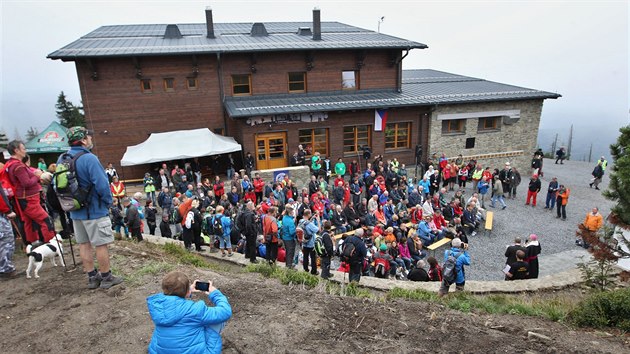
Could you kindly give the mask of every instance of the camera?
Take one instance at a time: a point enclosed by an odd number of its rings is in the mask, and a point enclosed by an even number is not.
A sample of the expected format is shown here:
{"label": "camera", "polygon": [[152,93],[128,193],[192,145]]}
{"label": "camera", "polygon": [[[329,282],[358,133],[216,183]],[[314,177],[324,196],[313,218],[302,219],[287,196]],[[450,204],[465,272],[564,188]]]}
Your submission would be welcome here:
{"label": "camera", "polygon": [[209,282],[203,282],[197,281],[195,284],[195,289],[197,290],[206,292],[209,291]]}

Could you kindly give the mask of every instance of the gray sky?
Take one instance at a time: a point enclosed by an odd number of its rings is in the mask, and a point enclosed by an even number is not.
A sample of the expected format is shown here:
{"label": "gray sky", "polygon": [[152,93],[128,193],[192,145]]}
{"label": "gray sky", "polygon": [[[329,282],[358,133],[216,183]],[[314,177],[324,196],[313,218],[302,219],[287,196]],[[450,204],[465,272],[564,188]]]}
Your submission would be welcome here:
{"label": "gray sky", "polygon": [[578,135],[615,137],[619,127],[628,124],[629,113],[628,70],[628,3],[624,1],[396,1],[209,1],[54,1],[0,0],[2,53],[1,60],[1,108],[0,127],[12,138],[17,127],[22,137],[30,125],[42,131],[55,117],[54,106],[59,91],[64,91],[71,102],[80,103],[80,94],[74,63],[46,59],[47,54],[104,25],[156,23],[203,23],[205,6],[212,6],[215,22],[311,21],[313,6],[321,8],[323,21],[336,21],[376,31],[379,17],[385,16],[380,32],[427,44],[429,49],[412,51],[403,63],[405,69],[430,68],[509,84],[561,93],[563,98],[545,101],[540,132],[568,134],[568,125],[574,124]]}

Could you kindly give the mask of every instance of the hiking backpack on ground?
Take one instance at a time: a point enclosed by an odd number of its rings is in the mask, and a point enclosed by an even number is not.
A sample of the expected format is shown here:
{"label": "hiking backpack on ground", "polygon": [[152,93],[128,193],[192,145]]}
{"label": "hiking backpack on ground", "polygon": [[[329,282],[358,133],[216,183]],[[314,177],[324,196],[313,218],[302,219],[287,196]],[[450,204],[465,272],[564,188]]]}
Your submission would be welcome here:
{"label": "hiking backpack on ground", "polygon": [[68,153],[62,154],[56,166],[55,172],[53,175],[53,187],[57,196],[62,209],[65,211],[73,211],[78,210],[84,207],[88,204],[88,198],[91,188],[85,189],[80,187],[78,181],[76,171],[76,160],[88,152],[82,151],[73,156]]}
{"label": "hiking backpack on ground", "polygon": [[222,236],[224,235],[223,231],[222,218],[221,216],[215,216],[212,223],[213,229],[214,234],[218,236]]}
{"label": "hiking backpack on ground", "polygon": [[457,270],[456,268],[457,260],[462,254],[462,252],[458,253],[455,257],[451,251],[448,257],[442,268],[442,276],[443,280],[449,284],[453,284],[456,280],[457,276]]}

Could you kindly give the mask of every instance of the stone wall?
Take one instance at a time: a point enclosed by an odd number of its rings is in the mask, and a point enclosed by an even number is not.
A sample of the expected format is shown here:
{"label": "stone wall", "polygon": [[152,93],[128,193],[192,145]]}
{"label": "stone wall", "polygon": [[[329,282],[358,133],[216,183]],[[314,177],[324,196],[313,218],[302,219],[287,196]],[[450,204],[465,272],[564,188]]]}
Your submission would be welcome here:
{"label": "stone wall", "polygon": [[255,175],[255,173],[259,173],[261,178],[265,181],[269,182],[273,180],[275,172],[283,171],[287,171],[290,175],[290,179],[296,183],[298,190],[303,187],[307,187],[310,180],[310,170],[308,166],[298,166],[294,167],[288,167],[273,169],[260,170],[256,170],[252,171],[252,175]]}
{"label": "stone wall", "polygon": [[[499,168],[507,161],[518,168],[524,178],[529,174],[531,158],[537,146],[537,137],[543,104],[543,100],[528,100],[524,101],[515,101],[484,103],[476,103],[438,106],[431,114],[429,133],[428,153],[439,155],[444,152],[449,159],[461,154],[466,158],[476,158],[485,167]],[[470,118],[466,119],[464,131],[459,133],[443,133],[443,121],[438,119],[438,115],[451,114],[501,111],[516,110],[520,111],[520,119],[505,123],[502,118],[496,130],[479,131],[479,118]],[[475,138],[475,148],[466,149],[466,138]]]}

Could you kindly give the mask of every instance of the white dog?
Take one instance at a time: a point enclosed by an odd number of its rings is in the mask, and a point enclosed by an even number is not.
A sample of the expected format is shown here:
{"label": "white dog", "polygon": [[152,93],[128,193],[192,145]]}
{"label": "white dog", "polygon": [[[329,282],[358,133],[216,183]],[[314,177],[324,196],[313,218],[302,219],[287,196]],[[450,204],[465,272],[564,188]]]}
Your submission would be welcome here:
{"label": "white dog", "polygon": [[55,256],[59,257],[61,263],[65,268],[65,263],[62,256],[63,249],[62,248],[62,237],[58,234],[47,243],[43,244],[32,250],[32,245],[27,245],[26,250],[27,255],[29,258],[29,264],[26,273],[26,278],[31,278],[31,271],[35,263],[35,278],[39,278],[38,273],[43,264],[44,259],[49,258],[51,259],[54,266],[58,266],[55,260]]}

